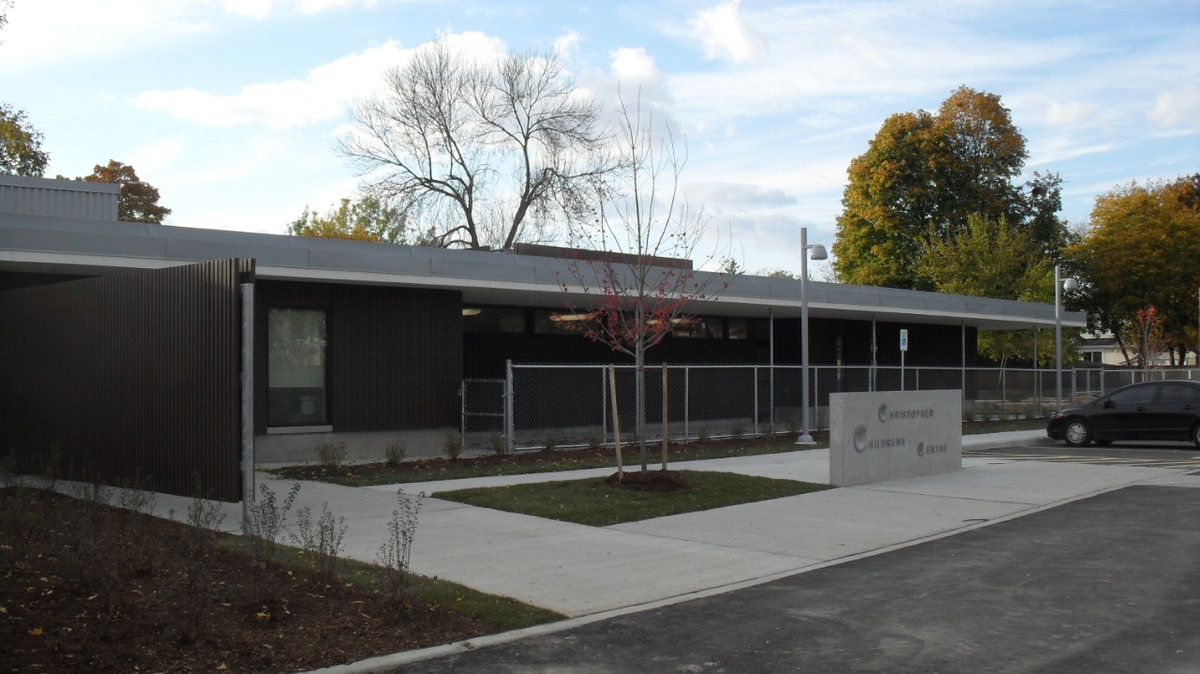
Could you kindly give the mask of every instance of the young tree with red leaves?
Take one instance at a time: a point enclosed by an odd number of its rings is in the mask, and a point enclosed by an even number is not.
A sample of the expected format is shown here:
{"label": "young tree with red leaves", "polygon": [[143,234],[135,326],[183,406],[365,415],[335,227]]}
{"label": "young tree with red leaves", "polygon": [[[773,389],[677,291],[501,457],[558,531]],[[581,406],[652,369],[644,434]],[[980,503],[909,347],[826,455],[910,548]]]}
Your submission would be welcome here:
{"label": "young tree with red leaves", "polygon": [[[620,98],[615,164],[618,168],[593,185],[596,202],[593,221],[574,225],[571,240],[575,247],[605,252],[574,257],[568,266],[570,281],[561,282],[569,312],[555,315],[560,323],[633,358],[636,366],[636,431],[639,441],[642,472],[647,470],[645,419],[645,351],[661,342],[679,322],[690,320],[685,311],[690,303],[714,298],[728,285],[723,274],[694,271],[690,261],[708,223],[703,211],[692,211],[679,189],[680,176],[686,162],[686,150],[681,155],[667,126],[656,136],[652,112],[642,110],[640,96],[632,109]],[[716,259],[715,252],[702,262]]]}
{"label": "young tree with red leaves", "polygon": [[1139,366],[1144,369],[1148,369],[1154,365],[1160,353],[1169,347],[1169,341],[1164,333],[1163,320],[1154,306],[1151,305],[1138,310],[1135,315],[1134,325]]}

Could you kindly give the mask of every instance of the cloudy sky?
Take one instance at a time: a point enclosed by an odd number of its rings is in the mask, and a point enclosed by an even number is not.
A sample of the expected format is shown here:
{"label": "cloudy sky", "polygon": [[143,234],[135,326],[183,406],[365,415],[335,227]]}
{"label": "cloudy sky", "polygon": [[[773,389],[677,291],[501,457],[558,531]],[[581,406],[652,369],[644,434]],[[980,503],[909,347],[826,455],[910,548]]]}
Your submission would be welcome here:
{"label": "cloudy sky", "polygon": [[416,48],[441,34],[476,52],[555,50],[580,85],[602,97],[637,86],[686,137],[689,156],[684,188],[750,271],[798,268],[799,227],[809,227],[809,240],[831,244],[848,165],[868,144],[885,119],[896,111],[934,110],[960,84],[1000,95],[1028,142],[1027,171],[1059,172],[1064,180],[1064,216],[1073,224],[1085,224],[1096,195],[1134,180],[1170,179],[1200,170],[1200,5],[1199,1],[895,0],[866,1],[678,0],[588,2],[507,0],[15,0],[0,38],[0,100],[26,111],[52,158],[46,175],[81,176],[112,158],[134,166],[140,177],[159,188],[172,225],[279,233],[308,206],[321,211],[354,194],[360,179],[330,145],[346,128],[349,104],[378,90],[384,70],[403,63]]}

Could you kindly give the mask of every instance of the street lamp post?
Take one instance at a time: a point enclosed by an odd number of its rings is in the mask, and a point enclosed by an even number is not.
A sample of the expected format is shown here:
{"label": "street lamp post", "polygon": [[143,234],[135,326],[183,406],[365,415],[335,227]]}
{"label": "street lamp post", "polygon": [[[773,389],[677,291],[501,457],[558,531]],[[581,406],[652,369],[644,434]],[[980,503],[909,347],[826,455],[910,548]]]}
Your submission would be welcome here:
{"label": "street lamp post", "polygon": [[1055,264],[1055,343],[1056,365],[1056,413],[1062,411],[1062,352],[1061,329],[1061,319],[1062,309],[1061,294],[1064,289],[1070,291],[1078,288],[1078,283],[1074,277],[1062,279],[1060,273],[1060,266]]}
{"label": "street lamp post", "polygon": [[797,440],[796,445],[811,445],[816,444],[810,433],[809,420],[809,349],[808,326],[808,294],[807,289],[808,279],[807,262],[810,255],[813,260],[824,260],[829,256],[823,244],[807,244],[807,227],[801,227],[801,304],[802,376],[802,433]]}

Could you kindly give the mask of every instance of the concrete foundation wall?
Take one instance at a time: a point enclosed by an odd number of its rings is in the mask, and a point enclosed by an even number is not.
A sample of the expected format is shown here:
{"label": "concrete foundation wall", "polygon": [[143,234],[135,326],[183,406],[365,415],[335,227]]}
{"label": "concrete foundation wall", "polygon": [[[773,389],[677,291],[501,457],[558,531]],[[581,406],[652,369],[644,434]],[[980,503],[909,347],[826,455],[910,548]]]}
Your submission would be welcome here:
{"label": "concrete foundation wall", "polygon": [[319,462],[317,448],[323,444],[344,443],[346,462],[370,462],[386,460],[388,447],[397,444],[404,446],[406,459],[445,457],[444,448],[448,434],[458,434],[458,429],[452,428],[408,430],[369,432],[337,432],[318,430],[267,434],[255,436],[255,464],[290,464],[315,463]]}

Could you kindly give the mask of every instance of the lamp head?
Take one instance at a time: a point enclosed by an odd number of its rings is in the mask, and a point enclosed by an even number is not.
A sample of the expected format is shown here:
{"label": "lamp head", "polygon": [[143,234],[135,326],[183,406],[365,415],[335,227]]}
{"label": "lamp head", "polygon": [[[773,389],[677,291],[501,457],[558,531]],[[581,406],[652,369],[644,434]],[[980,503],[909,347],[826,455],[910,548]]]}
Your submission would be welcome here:
{"label": "lamp head", "polygon": [[1079,284],[1077,280],[1073,277],[1069,277],[1063,280],[1063,289],[1066,291],[1073,291],[1079,289]]}
{"label": "lamp head", "polygon": [[817,244],[812,244],[808,246],[810,253],[810,259],[815,260],[825,260],[828,256],[827,250],[824,245],[819,243]]}

